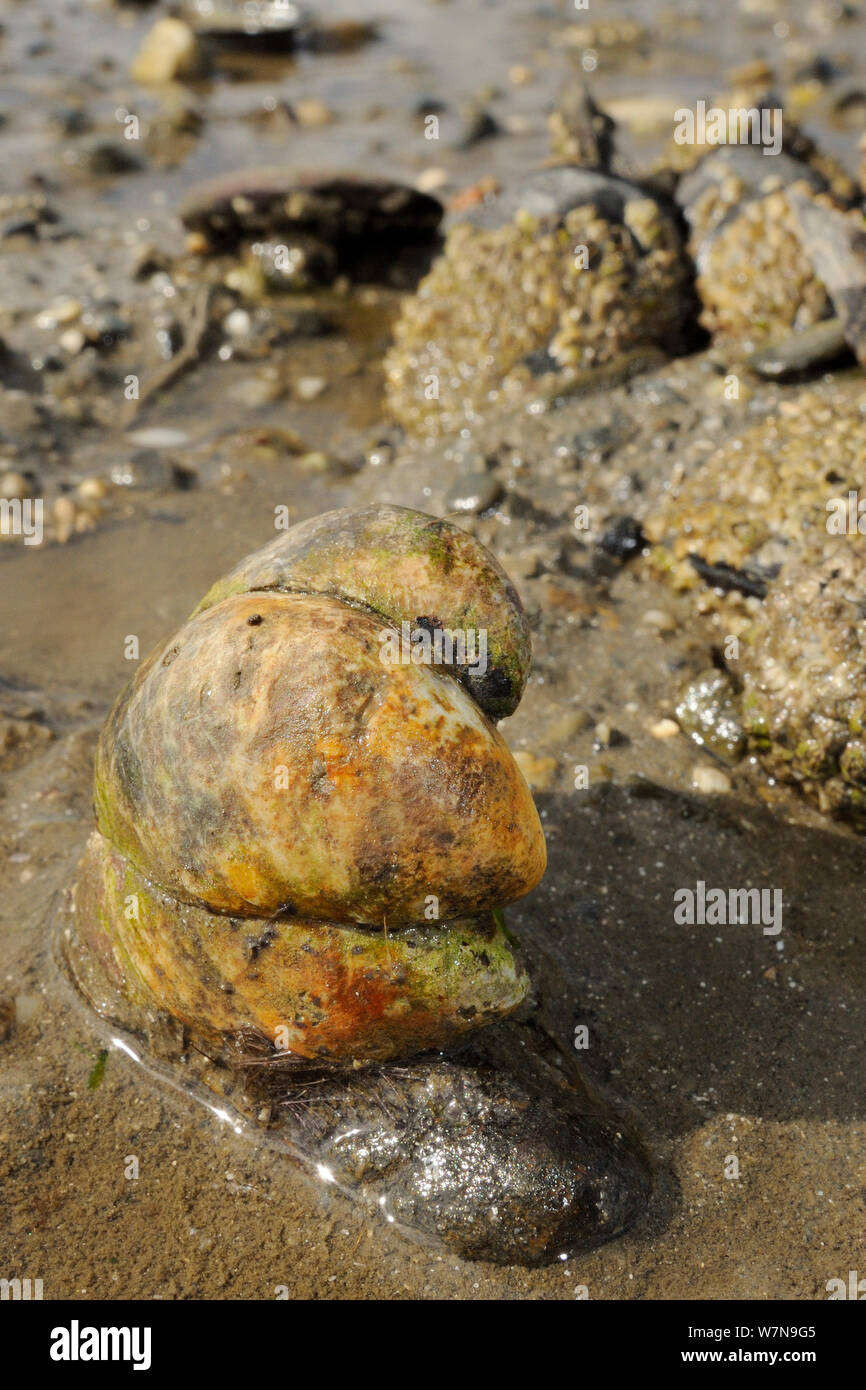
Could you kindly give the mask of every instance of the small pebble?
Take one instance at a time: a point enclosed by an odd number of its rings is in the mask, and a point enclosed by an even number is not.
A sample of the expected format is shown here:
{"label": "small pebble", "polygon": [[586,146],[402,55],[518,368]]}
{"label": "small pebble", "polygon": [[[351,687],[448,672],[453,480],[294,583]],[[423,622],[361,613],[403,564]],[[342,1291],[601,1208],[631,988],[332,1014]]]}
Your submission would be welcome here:
{"label": "small pebble", "polygon": [[250,334],[252,326],[252,320],[250,315],[245,309],[237,308],[228,313],[222,323],[222,329],[231,337],[244,337]]}
{"label": "small pebble", "polygon": [[230,394],[232,400],[245,408],[254,409],[272,403],[280,398],[283,394],[283,388],[280,382],[257,376],[244,379],[233,384]]}
{"label": "small pebble", "polygon": [[48,330],[73,323],[81,316],[82,306],[79,300],[72,298],[67,298],[56,303],[41,312],[36,318],[36,326],[41,329]]}
{"label": "small pebble", "polygon": [[732,785],[730,779],[722,770],[703,764],[697,764],[692,771],[692,785],[699,791],[708,795],[721,795],[730,793]]}
{"label": "small pebble", "polygon": [[108,489],[106,482],[98,476],[89,476],[81,481],[78,485],[76,491],[77,496],[83,500],[101,500],[107,495]]}
{"label": "small pebble", "polygon": [[434,166],[423,171],[415,181],[415,186],[419,191],[430,193],[447,185],[449,178],[447,170]]}
{"label": "small pebble", "polygon": [[651,609],[644,612],[642,621],[646,626],[653,627],[660,633],[670,633],[676,630],[677,625],[671,614],[663,610],[657,609]]}
{"label": "small pebble", "polygon": [[151,427],[132,432],[128,437],[131,442],[143,448],[173,448],[186,444],[190,437],[183,431],[167,427]]}
{"label": "small pebble", "polygon": [[0,494],[3,498],[24,500],[32,495],[31,485],[27,478],[19,472],[11,471],[0,477]]}
{"label": "small pebble", "polygon": [[322,128],[331,124],[335,118],[334,112],[324,103],[314,98],[304,98],[292,104],[292,109],[298,123],[302,128],[315,129]]}
{"label": "small pebble", "polygon": [[495,476],[485,473],[467,475],[450,494],[447,500],[447,505],[450,510],[467,513],[480,514],[496,504],[503,495],[502,484]]}
{"label": "small pebble", "polygon": [[248,261],[234,267],[226,273],[224,282],[227,287],[249,300],[254,301],[260,300],[267,292],[267,279],[260,261]]}
{"label": "small pebble", "polygon": [[82,330],[75,326],[66,330],[60,335],[59,344],[63,351],[72,356],[77,356],[85,347],[87,340]]}
{"label": "small pebble", "polygon": [[318,473],[327,471],[330,466],[331,461],[329,455],[321,451],[311,451],[300,456],[297,461],[299,468],[311,473]]}
{"label": "small pebble", "polygon": [[650,726],[649,731],[652,737],[661,740],[668,739],[677,736],[680,731],[679,725],[673,719],[667,718],[663,718]]}
{"label": "small pebble", "polygon": [[607,721],[600,721],[595,728],[595,749],[607,749],[628,744],[629,740],[627,735],[615,728]]}
{"label": "small pebble", "polygon": [[132,67],[131,74],[134,80],[146,84],[158,85],[175,81],[181,81],[197,76],[202,70],[202,54],[196,35],[188,25],[176,18],[163,18],[156,23],[146,36]]}
{"label": "small pebble", "polygon": [[53,514],[56,538],[59,543],[64,544],[68,541],[75,528],[76,518],[76,509],[73,500],[66,496],[61,496],[54,501]]}
{"label": "small pebble", "polygon": [[325,391],[328,383],[323,377],[301,377],[294,385],[294,393],[297,398],[303,401],[312,401]]}

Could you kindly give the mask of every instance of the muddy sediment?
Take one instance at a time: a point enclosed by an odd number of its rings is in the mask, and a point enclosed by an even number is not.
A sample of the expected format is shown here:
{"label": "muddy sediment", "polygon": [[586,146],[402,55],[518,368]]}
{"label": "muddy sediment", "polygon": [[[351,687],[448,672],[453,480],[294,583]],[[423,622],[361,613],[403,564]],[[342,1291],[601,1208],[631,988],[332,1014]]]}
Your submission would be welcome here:
{"label": "muddy sediment", "polygon": [[[856,538],[827,536],[826,499],[856,486],[865,380],[852,356],[790,380],[762,380],[709,316],[688,349],[639,336],[595,375],[579,360],[567,380],[523,367],[512,399],[472,398],[472,410],[429,441],[402,431],[385,401],[385,359],[409,292],[430,267],[431,246],[396,277],[359,280],[310,241],[295,245],[305,278],[277,294],[268,251],[192,244],[177,212],[196,180],[244,166],[354,167],[464,203],[538,165],[548,154],[548,116],[561,82],[589,48],[597,59],[593,89],[620,117],[618,176],[636,177],[670,141],[657,112],[721,89],[756,41],[765,44],[787,103],[852,174],[858,137],[843,101],[861,20],[779,6],[777,38],[754,16],[656,28],[634,22],[576,35],[573,17],[508,18],[468,72],[470,6],[415,8],[352,51],[239,54],[221,40],[205,73],[168,89],[133,84],[128,70],[157,14],[105,7],[95,59],[87,21],[6,6],[3,61],[14,94],[0,138],[18,172],[0,210],[0,454],[7,495],[46,501],[43,544],[0,544],[0,886],[2,894],[0,1161],[7,1214],[0,1271],[44,1278],[46,1297],[272,1298],[287,1283],[295,1297],[571,1297],[584,1285],[592,1298],[824,1298],[827,1281],[853,1268],[863,1180],[861,839],[841,820],[863,783],[858,680],[861,564]],[[372,500],[452,517],[490,547],[517,586],[529,614],[535,660],[522,705],[503,731],[537,797],[551,864],[540,888],[509,910],[508,924],[533,949],[549,1033],[643,1136],[657,1177],[633,1229],[602,1249],[540,1271],[466,1261],[403,1235],[273,1148],[262,1125],[186,1096],[171,1037],[155,1076],[78,999],[51,946],[90,824],[93,758],[100,724],[140,658],[184,621],[212,580],[271,538],[281,508],[294,520]],[[675,922],[674,894],[698,884],[782,890],[783,927]],[[810,274],[774,331],[828,315]],[[119,110],[142,116],[143,139],[127,140]],[[439,110],[441,141],[424,141],[424,117]],[[779,678],[803,667],[804,630],[811,683]],[[681,96],[668,100],[672,66],[682,70]]]}

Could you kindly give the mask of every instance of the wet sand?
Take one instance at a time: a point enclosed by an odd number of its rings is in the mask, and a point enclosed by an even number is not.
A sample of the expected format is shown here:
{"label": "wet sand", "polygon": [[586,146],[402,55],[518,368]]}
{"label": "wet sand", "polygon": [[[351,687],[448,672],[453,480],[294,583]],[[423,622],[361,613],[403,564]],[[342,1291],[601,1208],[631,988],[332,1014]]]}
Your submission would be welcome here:
{"label": "wet sand", "polygon": [[[313,449],[345,450],[375,436],[378,326],[361,344],[355,397],[334,386],[311,406],[293,401],[246,413],[228,400],[223,365],[211,358],[182,381],[146,422],[186,429],[200,456],[223,449],[231,469],[203,471],[199,487],[134,489],[91,530],[60,544],[0,550],[0,730],[0,995],[16,1001],[16,1021],[0,1045],[0,1275],[43,1279],[45,1298],[276,1298],[430,1298],[825,1299],[827,1282],[857,1267],[865,1182],[862,841],[768,780],[750,759],[732,771],[727,795],[704,796],[691,785],[694,766],[710,759],[684,737],[654,739],[649,727],[670,712],[684,678],[708,665],[712,631],[639,562],[594,569],[585,555],[571,570],[556,561],[576,498],[609,515],[647,508],[676,456],[690,461],[798,388],[760,385],[748,403],[719,403],[705,354],[541,416],[489,421],[468,444],[442,452],[400,448],[393,463],[310,473],[292,456],[237,455],[239,430],[280,425],[300,431]],[[536,545],[544,563],[517,583],[532,615],[535,669],[523,706],[503,728],[513,748],[554,762],[537,797],[549,842],[550,868],[539,889],[508,912],[511,925],[550,957],[569,985],[557,1007],[564,1029],[587,1025],[586,1073],[636,1119],[657,1162],[656,1194],[633,1232],[591,1255],[532,1272],[463,1262],[371,1220],[354,1204],[301,1174],[283,1155],[162,1083],[127,1055],[77,997],[53,958],[57,909],[89,832],[91,764],[97,729],[131,669],[123,644],[134,633],[143,655],[185,617],[214,578],[273,534],[273,507],[288,504],[294,520],[375,496],[442,514],[476,454],[499,450],[505,498],[478,526],[502,559]],[[309,58],[279,81],[345,107],[344,121],[301,137],[304,164],[369,159],[371,143],[387,172],[415,177],[426,154],[407,143],[406,110],[421,91],[439,88],[455,101],[541,52],[535,84],[514,88],[502,107],[530,118],[530,129],[446,159],[458,184],[543,157],[547,136],[538,113],[554,96],[564,59],[549,37],[571,14],[517,18],[491,5],[496,42],[479,42],[469,5],[403,8],[382,42],[348,58]],[[122,231],[138,210],[177,239],[170,211],[189,178],[264,153],[237,111],[261,97],[256,84],[218,82],[210,93],[207,132],[196,153],[175,172],[147,172],[98,191],[63,183],[63,212],[102,224],[108,265],[121,264]],[[61,73],[88,71],[87,31],[30,67],[10,62],[37,34],[38,7],[3,6],[5,83],[15,99],[0,139],[58,174],[63,166],[34,110],[55,98]],[[746,56],[753,19],[736,28],[680,25],[624,64],[602,61],[595,94],[668,93],[672,54],[686,55],[685,100]],[[684,927],[673,921],[674,892],[697,882],[782,889],[785,925],[777,938],[754,926]],[[16,306],[6,337],[26,351],[34,315],[93,250],[58,242],[41,260],[16,247],[0,272],[2,302]],[[49,486],[122,462],[133,450],[121,431],[74,432],[64,449],[27,459]],[[558,442],[594,425],[616,427],[613,454],[566,481],[550,467]],[[125,71],[151,15],[105,9],[99,40]],[[339,372],[339,341],[294,350],[292,371]],[[826,143],[854,166],[854,136],[825,122]],[[352,121],[377,89],[388,93],[381,124]],[[123,97],[121,79],[107,76],[94,103],[108,110]],[[818,40],[838,52],[852,37],[832,29]],[[590,791],[574,790],[576,765],[589,767]],[[626,737],[599,748],[603,722]],[[652,32],[656,7],[633,7]],[[65,11],[56,21],[61,37],[76,31]],[[256,364],[230,364],[234,375],[255,375]]]}

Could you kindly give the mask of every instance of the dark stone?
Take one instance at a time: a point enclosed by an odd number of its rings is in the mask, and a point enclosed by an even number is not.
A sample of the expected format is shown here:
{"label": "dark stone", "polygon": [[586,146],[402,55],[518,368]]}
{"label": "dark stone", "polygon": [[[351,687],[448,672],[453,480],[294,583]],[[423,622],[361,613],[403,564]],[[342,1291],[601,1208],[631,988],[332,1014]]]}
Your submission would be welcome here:
{"label": "dark stone", "polygon": [[646,543],[645,538],[640,522],[630,516],[623,516],[610,523],[599,542],[601,549],[610,555],[622,560],[627,560],[639,553]]}
{"label": "dark stone", "polygon": [[[625,1230],[638,1218],[650,1197],[651,1177],[648,1159],[623,1120],[588,1093],[572,1058],[563,1058],[533,1024],[507,1023],[487,1030],[461,1054],[375,1068],[352,1076],[318,1077],[312,1086],[282,1084],[285,1091],[276,1137],[304,1156],[310,1166],[326,1168],[336,1185],[362,1198],[398,1225],[427,1235],[463,1258],[536,1267],[595,1248]],[[261,1067],[252,1069],[248,1086],[269,1088]]]}
{"label": "dark stone", "polygon": [[190,20],[197,32],[230,47],[268,48],[272,51],[294,47],[301,17],[298,8],[293,4],[278,5],[269,0],[219,0],[215,5],[208,0],[191,0]]}
{"label": "dark stone", "polygon": [[571,441],[571,447],[574,454],[579,461],[589,460],[602,461],[610,456],[616,446],[617,439],[613,427],[609,425],[598,425],[586,428],[574,436]]}
{"label": "dark stone", "polygon": [[546,348],[542,348],[529,353],[522,359],[522,363],[528,368],[533,377],[540,377],[559,370],[559,365]]}
{"label": "dark stone", "polygon": [[82,153],[82,162],[90,173],[99,177],[108,177],[140,170],[143,166],[143,161],[122,144],[114,141],[96,140],[85,147]]}

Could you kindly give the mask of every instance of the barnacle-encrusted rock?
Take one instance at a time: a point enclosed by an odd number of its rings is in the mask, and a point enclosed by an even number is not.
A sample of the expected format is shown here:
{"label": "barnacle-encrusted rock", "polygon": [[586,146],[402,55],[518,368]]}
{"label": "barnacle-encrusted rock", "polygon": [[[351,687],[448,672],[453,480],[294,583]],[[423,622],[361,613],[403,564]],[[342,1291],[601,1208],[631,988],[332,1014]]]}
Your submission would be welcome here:
{"label": "barnacle-encrusted rock", "polygon": [[[319,517],[250,557],[213,589],[179,632],[154,652],[116,704],[103,730],[96,758],[95,803],[98,829],[88,846],[76,889],[77,951],[128,1003],[169,1013],[210,1044],[249,1028],[300,1057],[365,1061],[436,1047],[516,1007],[528,984],[494,909],[530,891],[545,870],[544,838],[530,792],[500,734],[470,692],[477,675],[479,695],[496,714],[515,706],[526,678],[530,648],[519,599],[491,556],[451,524],[400,508],[376,507]],[[492,665],[487,671],[437,667],[386,645],[404,623],[413,632],[422,621],[425,634],[488,625]]]}
{"label": "barnacle-encrusted rock", "polygon": [[[866,398],[845,387],[823,397],[811,391],[716,451],[708,462],[668,495],[664,503],[645,523],[646,534],[655,544],[652,560],[680,586],[697,590],[701,607],[711,613],[721,633],[740,638],[739,656],[732,666],[742,683],[739,714],[747,737],[774,776],[799,783],[826,810],[866,823],[866,689],[863,678],[866,637],[863,596],[866,585],[866,522],[858,508],[866,443]],[[698,558],[716,591],[704,590]],[[758,582],[766,593],[761,600],[749,586]]]}
{"label": "barnacle-encrusted rock", "polygon": [[750,628],[743,661],[743,719],[752,744],[760,751],[769,770],[782,780],[799,783],[823,811],[847,817],[866,829],[866,633],[864,536],[831,537],[825,534],[822,543],[817,536],[804,557],[784,567]]}
{"label": "barnacle-encrusted rock", "polygon": [[[827,539],[828,501],[860,486],[866,437],[866,396],[845,386],[826,396],[810,391],[780,405],[779,411],[723,443],[702,466],[671,487],[644,522],[645,535],[655,545],[654,560],[682,589],[699,589],[705,583],[690,556],[771,583],[783,564],[802,558]],[[732,596],[724,601],[726,617],[755,605],[742,603],[743,588],[731,582]]]}
{"label": "barnacle-encrusted rock", "polygon": [[815,264],[799,208],[812,204],[818,211],[840,214],[846,203],[836,182],[829,180],[822,166],[784,151],[767,158],[760,146],[733,144],[710,150],[680,182],[676,196],[690,226],[689,247],[697,268],[697,287],[702,303],[701,323],[716,339],[736,343],[746,352],[791,331],[805,329],[834,314],[832,295]]}
{"label": "barnacle-encrusted rock", "polygon": [[638,187],[604,173],[565,166],[541,171],[515,190],[476,210],[449,231],[444,250],[414,295],[407,300],[395,328],[395,344],[386,359],[388,405],[398,420],[414,433],[435,435],[473,422],[488,401],[518,399],[536,375],[549,371],[565,373],[609,363],[628,350],[648,345],[675,346],[690,312],[689,269],[674,220]]}

